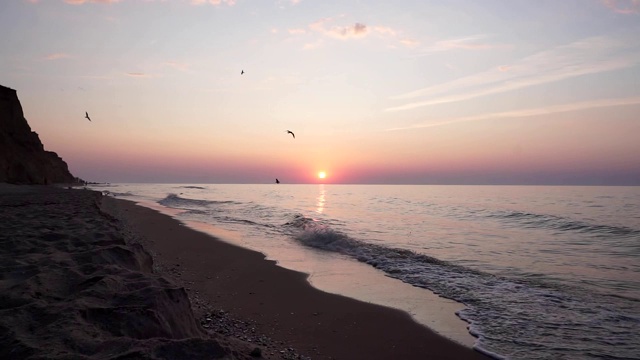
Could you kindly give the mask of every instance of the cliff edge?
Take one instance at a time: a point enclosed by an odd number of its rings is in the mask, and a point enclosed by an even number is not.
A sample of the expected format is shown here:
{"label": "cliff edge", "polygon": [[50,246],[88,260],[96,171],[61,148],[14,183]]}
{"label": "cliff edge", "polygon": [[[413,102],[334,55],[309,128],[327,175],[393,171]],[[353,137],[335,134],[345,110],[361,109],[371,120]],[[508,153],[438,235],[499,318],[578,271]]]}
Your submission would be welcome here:
{"label": "cliff edge", "polygon": [[32,131],[23,114],[23,110],[15,90],[0,85],[0,182],[4,182],[16,184],[38,184],[71,183],[76,181],[73,175],[69,172],[67,164],[54,152],[45,150],[37,133]]}

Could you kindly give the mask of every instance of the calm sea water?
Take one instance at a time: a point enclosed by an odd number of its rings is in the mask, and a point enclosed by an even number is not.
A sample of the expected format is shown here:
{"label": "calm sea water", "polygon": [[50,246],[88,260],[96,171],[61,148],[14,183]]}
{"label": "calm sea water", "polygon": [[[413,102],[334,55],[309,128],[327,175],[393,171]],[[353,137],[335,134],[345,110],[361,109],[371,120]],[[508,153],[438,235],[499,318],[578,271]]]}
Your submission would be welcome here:
{"label": "calm sea water", "polygon": [[394,278],[416,287],[428,289],[443,297],[465,304],[458,316],[469,323],[469,332],[476,337],[474,348],[497,358],[524,359],[640,359],[640,187],[426,186],[328,185],[225,185],[114,184],[94,188],[112,192],[117,196],[180,210],[178,219],[209,224],[241,234],[241,245],[264,252],[276,260],[312,252],[366,264],[383,276]]}

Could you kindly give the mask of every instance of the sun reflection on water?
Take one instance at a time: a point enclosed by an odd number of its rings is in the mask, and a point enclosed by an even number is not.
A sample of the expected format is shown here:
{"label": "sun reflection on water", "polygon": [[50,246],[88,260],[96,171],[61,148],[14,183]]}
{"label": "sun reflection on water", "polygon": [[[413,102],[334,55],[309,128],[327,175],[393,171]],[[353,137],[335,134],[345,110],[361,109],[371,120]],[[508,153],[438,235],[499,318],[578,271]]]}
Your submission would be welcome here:
{"label": "sun reflection on water", "polygon": [[325,194],[326,190],[325,189],[324,184],[320,184],[319,187],[319,193],[316,199],[317,200],[316,207],[316,211],[318,214],[322,214],[324,210],[325,200]]}

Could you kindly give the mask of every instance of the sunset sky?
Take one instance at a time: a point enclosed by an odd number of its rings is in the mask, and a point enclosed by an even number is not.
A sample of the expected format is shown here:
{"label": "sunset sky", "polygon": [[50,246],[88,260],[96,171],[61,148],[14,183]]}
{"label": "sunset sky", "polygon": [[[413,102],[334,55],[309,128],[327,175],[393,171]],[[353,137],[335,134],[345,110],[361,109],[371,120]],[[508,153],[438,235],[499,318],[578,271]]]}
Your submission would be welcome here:
{"label": "sunset sky", "polygon": [[[0,84],[17,90],[26,118],[47,149],[58,153],[68,164],[72,173],[86,180],[103,182],[272,183],[277,177],[284,183],[490,184],[587,184],[640,185],[640,0],[515,0],[389,1],[367,0],[13,0],[0,3]],[[319,171],[326,171],[326,179],[318,179]],[[93,121],[83,118],[86,110]]]}

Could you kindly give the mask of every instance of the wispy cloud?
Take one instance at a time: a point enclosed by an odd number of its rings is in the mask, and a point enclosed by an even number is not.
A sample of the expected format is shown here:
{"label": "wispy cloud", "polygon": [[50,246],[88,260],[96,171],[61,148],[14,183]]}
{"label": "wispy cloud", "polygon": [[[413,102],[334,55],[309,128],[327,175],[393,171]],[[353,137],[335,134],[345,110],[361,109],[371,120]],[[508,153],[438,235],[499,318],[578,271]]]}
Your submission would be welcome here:
{"label": "wispy cloud", "polygon": [[152,74],[143,73],[139,72],[129,72],[124,74],[129,77],[142,79],[145,78],[153,78],[157,77],[156,75]]}
{"label": "wispy cloud", "polygon": [[[363,39],[372,36],[382,39],[389,39],[406,47],[414,47],[419,44],[416,40],[410,39],[403,35],[401,31],[387,26],[371,26],[360,22],[356,22],[346,25],[338,24],[338,19],[345,17],[339,16],[334,18],[329,17],[318,20],[308,25],[308,30],[302,29],[290,29],[289,32],[291,35],[314,34],[318,34],[324,37],[328,38],[344,40],[352,40]],[[320,40],[306,43],[305,48],[314,48],[321,43]]]}
{"label": "wispy cloud", "polygon": [[403,45],[410,48],[414,48],[420,45],[420,42],[414,39],[401,39],[400,42]]}
{"label": "wispy cloud", "polygon": [[637,40],[629,39],[602,37],[594,37],[577,41],[573,43],[537,53],[510,64],[499,66],[481,73],[465,77],[442,84],[428,87],[392,97],[392,99],[401,100],[429,97],[428,99],[415,101],[385,109],[389,111],[398,111],[439,104],[462,101],[483,96],[511,91],[537,85],[555,82],[574,77],[605,72],[632,67],[640,63],[640,47]]}
{"label": "wispy cloud", "polygon": [[592,109],[598,108],[633,105],[640,105],[640,96],[633,97],[592,100],[588,101],[537,108],[532,108],[503,112],[491,113],[462,117],[443,119],[422,123],[406,127],[391,128],[386,130],[388,131],[414,129],[440,126],[457,123],[479,121],[493,119],[529,117],[543,115]]}
{"label": "wispy cloud", "polygon": [[505,44],[492,43],[484,41],[488,36],[480,34],[460,38],[441,40],[434,43],[423,50],[423,55],[428,53],[455,50],[486,50],[506,47]]}
{"label": "wispy cloud", "polygon": [[600,0],[604,5],[613,11],[617,13],[624,14],[640,14],[640,0]]}
{"label": "wispy cloud", "polygon": [[73,57],[69,54],[65,53],[55,53],[47,55],[43,58],[46,60],[57,60],[62,59],[69,58]]}
{"label": "wispy cloud", "polygon": [[358,23],[353,24],[355,25],[339,26],[333,25],[330,23],[334,20],[330,18],[325,18],[310,24],[309,27],[312,30],[327,36],[340,39],[358,38],[365,37],[370,31],[365,24]]}

